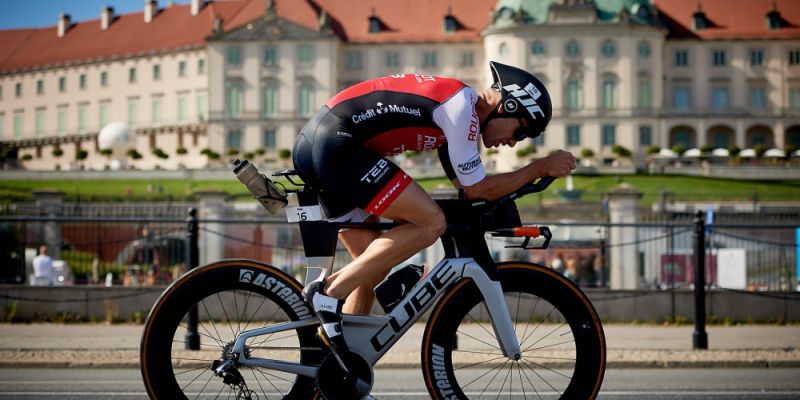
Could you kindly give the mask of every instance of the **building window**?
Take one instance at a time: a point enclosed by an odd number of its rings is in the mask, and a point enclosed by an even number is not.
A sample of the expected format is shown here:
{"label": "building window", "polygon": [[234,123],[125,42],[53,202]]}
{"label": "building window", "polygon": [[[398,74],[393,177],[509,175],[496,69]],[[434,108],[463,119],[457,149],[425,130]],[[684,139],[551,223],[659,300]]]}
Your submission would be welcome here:
{"label": "building window", "polygon": [[18,98],[22,97],[22,83],[16,83],[15,86],[15,97]]}
{"label": "building window", "polygon": [[567,86],[566,105],[567,109],[574,110],[578,109],[580,106],[580,81],[572,79],[567,82]]}
{"label": "building window", "polygon": [[37,137],[43,136],[45,128],[45,109],[37,109],[35,117],[35,132]]}
{"label": "building window", "polygon": [[693,147],[692,140],[692,133],[688,131],[684,130],[679,130],[674,132],[674,137],[673,135],[674,140],[673,145],[681,145],[685,148],[689,148]]}
{"label": "building window", "polygon": [[227,141],[227,148],[230,149],[241,150],[241,131],[237,130],[233,130],[228,132]]}
{"label": "building window", "polygon": [[368,32],[371,33],[377,33],[381,31],[382,26],[381,22],[379,18],[375,16],[370,16],[369,19],[369,23]]}
{"label": "building window", "polygon": [[569,41],[566,46],[566,55],[569,57],[576,57],[580,56],[580,47],[578,43],[579,42],[572,40],[574,41]]}
{"label": "building window", "polygon": [[36,89],[37,96],[38,95],[43,95],[44,93],[44,81],[42,80],[37,80]]}
{"label": "building window", "polygon": [[652,128],[649,126],[639,126],[639,142],[641,146],[648,146],[653,144],[652,139]]}
{"label": "building window", "polygon": [[263,62],[265,66],[276,66],[278,63],[278,59],[277,48],[274,46],[269,46],[264,49],[263,56]]}
{"label": "building window", "polygon": [[400,56],[399,52],[393,51],[389,51],[385,53],[385,55],[386,67],[391,68],[395,68],[400,66]]}
{"label": "building window", "polygon": [[298,105],[297,109],[300,116],[310,116],[312,111],[313,95],[313,89],[310,83],[301,83],[298,89]]}
{"label": "building window", "polygon": [[262,88],[262,115],[266,117],[274,116],[277,112],[278,90],[277,84],[270,82],[265,82]]}
{"label": "building window", "polygon": [[652,106],[652,91],[651,80],[648,78],[640,78],[639,82],[638,95],[638,105],[640,109],[650,109]]}
{"label": "building window", "polygon": [[205,59],[199,59],[197,63],[198,75],[204,75],[205,73]]}
{"label": "building window", "polygon": [[532,49],[531,50],[533,55],[544,55],[546,54],[546,50],[544,44],[540,41],[536,40],[532,45]]}
{"label": "building window", "polygon": [[726,64],[726,54],[725,50],[713,50],[712,55],[712,65],[715,66],[725,66]]}
{"label": "building window", "polygon": [[580,125],[567,125],[567,146],[579,146],[581,141],[580,140]]}
{"label": "building window", "polygon": [[800,88],[793,88],[789,89],[789,108],[793,110],[800,110]]}
{"label": "building window", "polygon": [[606,109],[614,109],[616,106],[616,80],[613,78],[605,78],[603,81],[603,90],[602,107]]}
{"label": "building window", "polygon": [[161,126],[162,120],[162,97],[154,97],[151,101],[151,119],[153,127],[157,127]]}
{"label": "building window", "polygon": [[616,50],[614,42],[610,40],[607,40],[602,43],[601,48],[601,52],[603,56],[607,58],[611,58],[615,56],[616,54]]}
{"label": "building window", "polygon": [[717,86],[719,87],[712,87],[712,109],[718,111],[723,110],[727,110],[729,105],[729,95],[727,87]]}
{"label": "building window", "polygon": [[473,67],[474,65],[474,52],[472,51],[465,51],[461,53],[461,66],[464,67]]}
{"label": "building window", "polygon": [[196,101],[197,113],[197,117],[199,122],[203,122],[207,120],[208,110],[208,102],[206,93],[202,93],[197,95]]}
{"label": "building window", "polygon": [[103,87],[107,87],[108,85],[108,73],[107,71],[103,71],[100,75],[100,86]]}
{"label": "building window", "polygon": [[640,58],[649,58],[651,53],[651,49],[649,44],[647,41],[643,41],[639,43],[638,48],[638,53]]}
{"label": "building window", "polygon": [[161,70],[160,65],[156,64],[157,65],[153,65],[153,80],[156,81],[160,81],[161,79]]}
{"label": "building window", "polygon": [[178,95],[178,123],[186,123],[188,120],[188,99],[186,95]]}
{"label": "building window", "polygon": [[791,50],[793,51],[789,51],[789,64],[792,65],[796,65],[800,64],[800,50]]}
{"label": "building window", "polygon": [[456,20],[454,16],[450,15],[446,15],[444,21],[444,28],[445,32],[449,33],[456,32],[458,25]]}
{"label": "building window", "polygon": [[719,130],[714,130],[711,135],[712,146],[715,148],[729,148],[729,136],[727,132]]}
{"label": "building window", "polygon": [[131,130],[137,128],[138,124],[138,99],[130,99],[128,102],[128,125]]}
{"label": "building window", "polygon": [[137,82],[137,71],[135,67],[131,67],[133,68],[129,68],[129,83],[131,83],[132,84]]}
{"label": "building window", "polygon": [[13,130],[14,138],[18,140],[22,138],[23,134],[24,111],[18,111],[20,110],[14,112],[14,121]]}
{"label": "building window", "polygon": [[58,84],[59,91],[60,93],[64,93],[66,90],[66,78],[64,77],[59,77]]}
{"label": "building window", "polygon": [[85,74],[81,74],[79,77],[79,89],[81,90],[85,90],[87,87],[87,79]]}
{"label": "building window", "polygon": [[67,116],[68,109],[67,111],[67,106],[59,106],[57,112],[57,131],[58,135],[62,136],[66,135],[67,127],[67,120],[68,114]]}
{"label": "building window", "polygon": [[763,65],[763,57],[764,55],[763,50],[759,49],[754,49],[750,51],[750,64],[753,66],[759,66]]}
{"label": "building window", "polygon": [[674,107],[679,110],[686,111],[691,107],[691,103],[690,90],[688,87],[676,87],[674,91]]}
{"label": "building window", "polygon": [[437,56],[437,52],[435,51],[425,51],[427,52],[423,52],[423,58],[422,67],[427,68],[433,68],[437,67],[438,63]]}
{"label": "building window", "polygon": [[302,44],[303,45],[298,45],[297,50],[298,62],[301,64],[311,64],[314,59],[314,54],[312,45]]}
{"label": "building window", "polygon": [[86,133],[87,129],[88,105],[86,104],[79,104],[78,107],[78,134],[82,134]]}
{"label": "building window", "polygon": [[751,109],[758,111],[764,111],[766,108],[766,91],[765,87],[760,86],[751,87],[750,94],[750,103]]}
{"label": "building window", "polygon": [[242,109],[242,89],[237,85],[232,85],[228,87],[227,96],[227,105],[228,117],[239,117],[241,113]]}
{"label": "building window", "polygon": [[181,77],[185,77],[187,74],[187,66],[186,61],[180,61],[178,67],[178,76]]}
{"label": "building window", "polygon": [[616,134],[615,125],[612,124],[602,125],[602,146],[612,146],[616,144]]}
{"label": "building window", "polygon": [[500,44],[498,49],[498,53],[500,57],[504,57],[508,56],[509,51],[509,47],[507,43],[504,42]]}
{"label": "building window", "polygon": [[237,67],[241,65],[241,48],[237,47],[229,47],[227,50],[227,64],[230,66]]}
{"label": "building window", "polygon": [[266,149],[273,150],[276,148],[276,133],[274,129],[265,129],[263,132],[262,143],[262,147]]}
{"label": "building window", "polygon": [[766,146],[768,144],[767,133],[762,131],[757,131],[752,133],[751,140],[751,144],[753,148],[757,145],[764,145]]}
{"label": "building window", "polygon": [[688,51],[686,50],[678,50],[676,51],[675,52],[675,65],[678,66],[688,66]]}
{"label": "building window", "polygon": [[347,51],[346,54],[346,70],[358,70],[362,69],[362,53],[359,51]]}
{"label": "building window", "polygon": [[110,109],[110,101],[104,101],[99,103],[99,126],[101,130],[104,127],[109,123],[110,117],[109,113]]}

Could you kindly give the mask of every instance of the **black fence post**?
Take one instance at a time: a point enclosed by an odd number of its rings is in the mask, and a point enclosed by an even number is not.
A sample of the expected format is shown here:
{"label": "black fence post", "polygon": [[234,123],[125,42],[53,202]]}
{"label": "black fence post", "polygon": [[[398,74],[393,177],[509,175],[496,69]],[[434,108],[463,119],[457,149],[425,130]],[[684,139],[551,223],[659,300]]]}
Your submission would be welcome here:
{"label": "black fence post", "polygon": [[706,329],[705,296],[705,286],[706,282],[705,275],[705,261],[706,257],[705,250],[705,224],[702,211],[698,211],[695,217],[694,224],[694,265],[695,267],[694,276],[695,316],[694,317],[695,329],[693,335],[693,349],[708,349],[708,339]]}
{"label": "black fence post", "polygon": [[[187,269],[190,270],[197,267],[199,262],[198,239],[198,229],[197,210],[194,208],[189,208],[189,216],[187,219],[187,234],[186,259]],[[196,304],[189,311],[187,321],[188,328],[185,337],[185,345],[187,350],[200,350],[200,337],[198,333],[198,312]]]}

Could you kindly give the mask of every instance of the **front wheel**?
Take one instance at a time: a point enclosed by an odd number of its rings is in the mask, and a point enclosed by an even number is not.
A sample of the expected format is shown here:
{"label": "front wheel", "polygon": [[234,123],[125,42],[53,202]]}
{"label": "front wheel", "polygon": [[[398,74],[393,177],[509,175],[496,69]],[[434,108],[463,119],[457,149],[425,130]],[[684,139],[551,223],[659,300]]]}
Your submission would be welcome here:
{"label": "front wheel", "polygon": [[462,399],[495,399],[499,396],[512,398],[592,400],[596,398],[601,386],[605,369],[605,340],[602,326],[594,308],[583,293],[567,279],[545,266],[515,262],[498,264],[498,274],[522,353],[520,360],[511,360],[503,355],[479,289],[469,278],[459,282],[443,297],[432,312],[427,324],[422,346],[422,364],[425,383],[432,398],[441,400]]}
{"label": "front wheel", "polygon": [[[217,398],[256,399],[310,399],[318,397],[313,378],[252,366],[238,365],[238,355],[232,352],[232,345],[241,332],[254,328],[314,317],[301,296],[301,287],[298,282],[276,268],[251,260],[222,260],[190,271],[171,285],[155,303],[145,324],[141,345],[140,363],[144,384],[151,399],[174,400]],[[314,338],[315,326],[253,337],[245,343],[245,351],[252,357],[314,365],[320,363],[324,354]],[[191,309],[196,309],[198,317],[199,350],[187,350],[188,316]],[[211,370],[215,363],[233,363],[237,379],[236,383],[226,382]]]}

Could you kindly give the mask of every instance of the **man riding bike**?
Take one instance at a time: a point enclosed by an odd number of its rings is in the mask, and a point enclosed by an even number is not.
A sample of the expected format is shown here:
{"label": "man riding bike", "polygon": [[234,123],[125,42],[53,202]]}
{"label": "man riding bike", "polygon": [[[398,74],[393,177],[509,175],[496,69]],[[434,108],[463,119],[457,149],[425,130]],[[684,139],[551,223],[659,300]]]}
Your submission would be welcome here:
{"label": "man riding bike", "polygon": [[407,151],[438,151],[443,168],[455,187],[463,190],[468,199],[494,200],[511,193],[527,183],[545,176],[560,177],[568,175],[577,165],[572,153],[560,150],[511,172],[487,176],[480,158],[479,137],[485,147],[512,146],[526,138],[534,138],[543,133],[552,116],[552,105],[548,91],[538,79],[526,71],[496,62],[489,62],[494,81],[491,87],[479,93],[458,80],[418,74],[398,74],[362,82],[335,95],[301,130],[293,150],[295,168],[303,174],[308,183],[322,189],[320,203],[327,216],[333,221],[374,222],[380,216],[399,222],[398,226],[385,232],[360,229],[342,230],[338,235],[354,260],[336,273],[308,285],[303,293],[321,321],[320,337],[328,344],[336,358],[348,351],[341,329],[341,313],[364,314],[370,312],[374,298],[373,289],[394,266],[432,244],[445,232],[446,222],[441,210],[426,192],[396,165],[384,157]]}

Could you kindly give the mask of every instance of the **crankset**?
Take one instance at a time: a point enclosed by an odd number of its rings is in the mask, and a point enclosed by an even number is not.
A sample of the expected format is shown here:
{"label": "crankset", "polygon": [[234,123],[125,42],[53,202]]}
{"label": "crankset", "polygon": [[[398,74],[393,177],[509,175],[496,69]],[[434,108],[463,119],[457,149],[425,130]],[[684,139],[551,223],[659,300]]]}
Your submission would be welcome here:
{"label": "crankset", "polygon": [[361,399],[368,395],[372,387],[374,378],[371,366],[360,356],[351,352],[340,356],[347,367],[349,371],[343,371],[336,359],[333,355],[327,355],[318,368],[316,379],[317,388],[325,400],[346,400]]}

